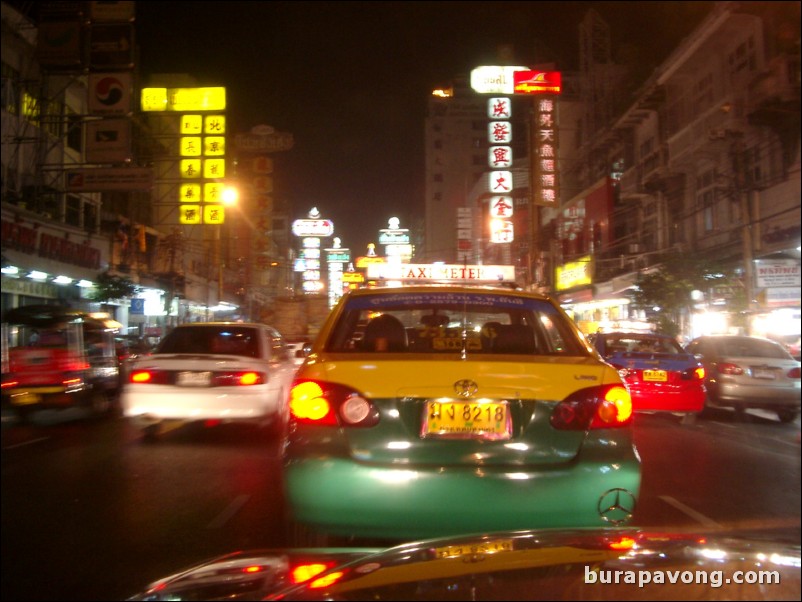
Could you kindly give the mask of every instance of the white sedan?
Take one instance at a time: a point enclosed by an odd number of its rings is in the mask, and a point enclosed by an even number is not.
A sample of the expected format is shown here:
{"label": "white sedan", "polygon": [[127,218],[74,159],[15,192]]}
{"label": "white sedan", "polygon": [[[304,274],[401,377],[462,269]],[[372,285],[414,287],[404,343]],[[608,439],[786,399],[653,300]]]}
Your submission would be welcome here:
{"label": "white sedan", "polygon": [[285,400],[295,368],[289,348],[278,330],[263,324],[249,323],[208,322],[179,325],[166,336],[152,354],[136,361],[131,368],[121,394],[122,414],[140,427],[148,439],[159,435],[161,423],[166,420],[220,422],[247,422],[263,427],[283,425]]}

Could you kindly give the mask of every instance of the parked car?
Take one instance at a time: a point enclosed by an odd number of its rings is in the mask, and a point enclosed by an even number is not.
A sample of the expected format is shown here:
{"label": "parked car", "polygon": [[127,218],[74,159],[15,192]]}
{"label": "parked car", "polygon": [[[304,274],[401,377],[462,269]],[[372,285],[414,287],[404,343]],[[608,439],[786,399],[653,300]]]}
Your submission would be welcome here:
{"label": "parked car", "polygon": [[782,422],[792,422],[800,413],[800,362],[792,357],[783,345],[767,338],[738,335],[709,335],[696,338],[687,345],[687,350],[701,360],[705,368],[707,393],[707,404],[714,407],[729,407],[741,411],[752,408],[774,411]]}
{"label": "parked car", "polygon": [[[556,301],[544,295],[498,286],[472,286],[451,281],[447,284],[358,289],[347,292],[329,315],[303,364],[299,367],[290,395],[290,422],[284,452],[283,477],[293,543],[317,545],[340,538],[404,540],[487,530],[620,524],[630,519],[640,488],[640,462],[632,443],[630,395],[617,371],[600,359]],[[454,273],[481,273],[485,266],[461,268]]]}
{"label": "parked car", "polygon": [[594,335],[593,344],[606,361],[615,367],[628,384],[632,398],[634,411],[667,412],[687,414],[700,413],[704,408],[706,395],[703,366],[693,355],[684,350],[675,337],[660,333],[605,332]]}
{"label": "parked car", "polygon": [[281,334],[271,326],[255,323],[210,322],[179,325],[168,334],[151,354],[136,360],[132,366],[121,394],[122,414],[137,424],[149,439],[158,435],[162,422],[168,420],[254,423],[262,427],[281,427],[285,415],[283,402],[288,392],[295,366]]}

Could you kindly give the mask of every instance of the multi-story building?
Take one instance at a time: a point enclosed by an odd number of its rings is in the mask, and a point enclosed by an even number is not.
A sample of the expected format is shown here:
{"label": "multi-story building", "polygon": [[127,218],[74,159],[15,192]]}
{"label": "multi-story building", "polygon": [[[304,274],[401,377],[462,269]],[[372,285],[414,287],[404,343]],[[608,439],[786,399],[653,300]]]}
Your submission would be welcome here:
{"label": "multi-story building", "polygon": [[[216,160],[228,162],[230,181],[242,186],[242,208],[231,212],[231,220],[223,226],[204,227],[181,223],[178,214],[180,187],[195,180],[183,178],[179,114],[144,112],[139,98],[144,84],[172,88],[197,86],[192,75],[169,75],[142,80],[134,43],[135,3],[40,3],[31,17],[2,2],[2,309],[37,303],[56,303],[93,311],[107,311],[133,334],[160,336],[168,327],[183,321],[247,315],[257,320],[279,295],[289,295],[289,207],[271,196],[269,157],[259,157],[255,171],[251,165],[255,153],[230,145],[235,152]],[[104,278],[135,285],[135,295],[101,300],[91,293]],[[204,175],[204,183],[226,184],[222,171]],[[216,131],[217,151],[233,133]],[[236,173],[236,154],[247,160],[248,168]],[[74,39],[74,44],[49,45],[54,39]],[[205,127],[202,115],[193,115],[201,128]],[[276,146],[275,135],[269,150],[287,150]],[[221,312],[222,300],[232,310]]]}
{"label": "multi-story building", "polygon": [[[646,327],[643,312],[631,310],[629,294],[640,275],[659,265],[667,256],[680,253],[722,261],[740,275],[728,286],[699,292],[698,315],[726,330],[734,324],[708,318],[717,309],[733,309],[734,291],[748,299],[752,333],[761,333],[760,320],[775,310],[795,310],[798,329],[800,262],[799,3],[753,3],[719,2],[644,82],[634,85],[626,70],[612,62],[608,27],[594,10],[580,24],[580,71],[563,74],[563,93],[557,102],[560,196],[554,207],[534,206],[529,160],[516,161],[516,211],[524,223],[516,222],[516,243],[487,245],[487,215],[482,206],[487,172],[479,125],[472,135],[472,123],[482,119],[483,99],[469,90],[459,105],[449,96],[431,98],[426,127],[426,256],[430,259],[453,259],[458,245],[449,227],[465,209],[475,213],[476,261],[487,263],[509,260],[524,271],[526,286],[554,293],[586,329]],[[701,328],[689,314],[681,326],[684,336],[698,334]]]}
{"label": "multi-story building", "polygon": [[65,170],[84,166],[86,152],[82,120],[88,113],[87,77],[77,75],[69,69],[69,56],[64,56],[65,66],[47,71],[41,64],[37,49],[37,28],[31,21],[7,4],[2,3],[2,213],[2,308],[56,301],[87,306],[84,290],[97,279],[98,273],[108,269],[111,261],[109,238],[102,233],[102,205],[99,193],[65,187]]}
{"label": "multi-story building", "polygon": [[[435,90],[428,101],[424,140],[425,148],[425,233],[423,245],[416,247],[416,256],[422,261],[473,262],[479,258],[488,258],[490,254],[498,249],[506,262],[510,263],[510,244],[495,250],[489,245],[485,219],[487,212],[482,212],[481,201],[476,199],[474,190],[478,182],[485,182],[483,191],[487,189],[488,153],[488,97],[479,95],[471,89],[468,75],[454,79],[449,86]],[[528,119],[526,105],[521,101],[514,104],[510,121],[513,129],[511,145],[515,169],[519,176],[515,182],[517,196],[521,197],[521,190],[528,189],[528,176],[518,168],[526,162],[527,148],[526,123]]]}
{"label": "multi-story building", "polygon": [[705,316],[703,325],[690,319],[683,327],[685,335],[697,335],[714,323],[723,331],[733,327],[726,314],[733,309],[734,288],[742,288],[752,320],[746,329],[765,334],[759,320],[774,311],[796,308],[798,330],[800,263],[800,129],[800,53],[799,3],[751,3],[721,2],[654,72],[636,93],[632,103],[589,137],[566,162],[565,172],[575,174],[583,193],[561,201],[564,208],[584,205],[584,217],[578,225],[584,242],[576,251],[593,259],[590,283],[559,293],[588,327],[613,326],[633,317],[623,291],[635,285],[638,273],[654,265],[671,252],[715,259],[733,267],[740,276],[730,287],[700,291],[697,316]]}

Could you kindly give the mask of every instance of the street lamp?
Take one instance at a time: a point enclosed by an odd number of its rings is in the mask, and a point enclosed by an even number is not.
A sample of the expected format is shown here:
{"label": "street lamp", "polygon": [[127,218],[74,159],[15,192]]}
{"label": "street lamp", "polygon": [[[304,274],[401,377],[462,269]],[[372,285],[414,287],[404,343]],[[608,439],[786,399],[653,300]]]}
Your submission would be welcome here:
{"label": "street lamp", "polygon": [[[223,299],[223,281],[223,265],[221,249],[221,232],[224,224],[221,222],[216,229],[216,248],[218,271],[218,305],[220,305]],[[222,192],[221,199],[224,207],[233,207],[238,203],[239,195],[239,191],[236,187],[230,186],[226,186]]]}

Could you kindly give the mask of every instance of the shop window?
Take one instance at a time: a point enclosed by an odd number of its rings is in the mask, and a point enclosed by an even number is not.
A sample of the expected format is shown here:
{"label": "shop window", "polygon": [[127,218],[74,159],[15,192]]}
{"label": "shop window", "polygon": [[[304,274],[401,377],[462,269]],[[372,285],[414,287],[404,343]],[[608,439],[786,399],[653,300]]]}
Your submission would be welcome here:
{"label": "shop window", "polygon": [[65,205],[65,223],[77,227],[81,226],[82,211],[81,210],[81,198],[75,195],[67,195]]}
{"label": "shop window", "polygon": [[19,77],[19,73],[8,64],[2,62],[2,84],[0,100],[2,108],[10,114],[16,115],[19,114],[19,88],[17,84]]}
{"label": "shop window", "polygon": [[93,203],[87,202],[83,204],[83,226],[86,231],[90,233],[96,233],[98,229],[98,207]]}
{"label": "shop window", "polygon": [[83,126],[81,117],[75,114],[69,109],[67,107],[67,120],[66,143],[69,148],[81,153],[83,147]]}
{"label": "shop window", "polygon": [[45,115],[42,121],[42,128],[49,134],[56,139],[60,139],[62,130],[63,120],[63,104],[57,100],[50,100],[45,103]]}
{"label": "shop window", "polygon": [[714,207],[715,201],[714,194],[714,190],[710,189],[703,192],[700,196],[700,202],[703,228],[704,232],[709,232],[713,230],[715,225],[714,222]]}

